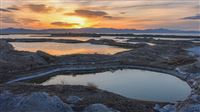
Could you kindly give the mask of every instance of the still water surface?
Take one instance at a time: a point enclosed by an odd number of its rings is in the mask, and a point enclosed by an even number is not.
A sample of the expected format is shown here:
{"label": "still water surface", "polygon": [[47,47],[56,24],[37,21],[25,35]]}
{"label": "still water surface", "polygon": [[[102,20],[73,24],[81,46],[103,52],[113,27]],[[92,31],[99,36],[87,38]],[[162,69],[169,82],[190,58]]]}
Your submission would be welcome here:
{"label": "still water surface", "polygon": [[86,43],[64,43],[46,42],[11,42],[11,43],[15,48],[17,50],[22,51],[26,51],[35,52],[39,50],[46,52],[52,55],[60,55],[77,54],[96,54],[94,53],[101,54],[113,54],[124,51],[125,51],[129,50],[127,49],[116,47],[104,45],[97,45]]}
{"label": "still water surface", "polygon": [[29,34],[23,35],[18,34],[14,35],[0,35],[0,39],[3,38],[19,39],[27,38],[31,39],[35,39],[33,38],[38,39],[42,38],[49,39],[70,39],[75,40],[86,41],[90,39],[97,39],[99,38],[91,37],[50,37],[50,35],[46,34],[47,35],[43,34]]}
{"label": "still water surface", "polygon": [[173,76],[167,74],[155,72],[139,70],[133,70],[135,69],[131,70],[121,70],[114,72],[106,72],[93,74],[79,75],[75,76],[69,75],[59,75],[52,77],[48,80],[42,83],[44,85],[66,84],[73,85],[86,85],[89,83],[91,83],[95,85],[99,88],[105,90],[119,94],[126,97],[135,99],[151,101],[173,102],[174,102],[186,99],[186,98],[190,93],[191,89],[187,83]]}

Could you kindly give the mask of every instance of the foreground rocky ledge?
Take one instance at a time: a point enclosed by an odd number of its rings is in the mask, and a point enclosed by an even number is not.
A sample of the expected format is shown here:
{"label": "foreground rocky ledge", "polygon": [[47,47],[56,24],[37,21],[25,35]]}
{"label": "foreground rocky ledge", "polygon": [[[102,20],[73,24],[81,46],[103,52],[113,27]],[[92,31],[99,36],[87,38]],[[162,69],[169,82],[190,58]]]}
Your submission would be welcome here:
{"label": "foreground rocky ledge", "polygon": [[91,86],[87,87],[83,86],[57,85],[53,86],[29,85],[31,84],[21,84],[17,83],[19,84],[7,85],[0,85],[0,111],[3,112],[25,112],[23,111],[30,112],[34,112],[38,111],[47,112],[51,111],[52,112],[74,112],[72,111],[81,112],[119,112],[117,111],[126,112],[153,112],[153,107],[155,103],[150,102],[138,101],[129,99],[109,92],[103,91]]}

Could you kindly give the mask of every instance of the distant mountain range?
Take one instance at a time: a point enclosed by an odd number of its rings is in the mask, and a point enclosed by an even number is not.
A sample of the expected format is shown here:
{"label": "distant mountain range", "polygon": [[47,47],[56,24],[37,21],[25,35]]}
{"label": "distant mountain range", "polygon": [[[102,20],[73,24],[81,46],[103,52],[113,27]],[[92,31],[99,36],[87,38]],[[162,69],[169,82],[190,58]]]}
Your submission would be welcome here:
{"label": "distant mountain range", "polygon": [[188,31],[176,30],[162,29],[164,28],[156,29],[148,29],[144,30],[128,29],[121,29],[105,28],[88,28],[72,29],[52,29],[36,30],[30,29],[14,28],[7,28],[5,29],[0,29],[0,34],[13,34],[17,33],[21,34],[36,33],[124,33],[122,34],[127,33],[193,33],[200,34],[200,31]]}

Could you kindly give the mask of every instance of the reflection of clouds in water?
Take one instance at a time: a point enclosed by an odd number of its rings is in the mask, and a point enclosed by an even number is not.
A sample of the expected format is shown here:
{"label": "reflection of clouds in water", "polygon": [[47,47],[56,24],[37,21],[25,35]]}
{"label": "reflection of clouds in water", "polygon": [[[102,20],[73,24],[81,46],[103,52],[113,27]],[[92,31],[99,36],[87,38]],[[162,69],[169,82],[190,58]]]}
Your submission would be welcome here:
{"label": "reflection of clouds in water", "polygon": [[63,84],[61,83],[72,85],[88,85],[88,82],[89,83],[101,89],[120,94],[127,97],[131,98],[135,98],[144,100],[163,101],[172,101],[172,102],[180,100],[184,100],[190,93],[191,88],[190,87],[187,83],[173,76],[167,74],[155,72],[139,70],[123,70],[121,71],[119,70],[112,73],[113,72],[107,72],[92,74],[78,75],[74,78],[73,76],[68,74],[64,75],[59,75],[51,77],[50,79],[42,83],[44,85],[48,85]]}
{"label": "reflection of clouds in water", "polygon": [[26,51],[37,52],[35,51],[40,50],[48,53],[52,55],[59,55],[76,54],[96,54],[94,53],[101,54],[114,54],[118,52],[126,51],[128,49],[119,48],[111,46],[103,45],[95,45],[86,43],[72,44],[59,43],[47,42],[36,42],[32,43],[20,42],[13,42],[12,45],[17,49],[15,50]]}

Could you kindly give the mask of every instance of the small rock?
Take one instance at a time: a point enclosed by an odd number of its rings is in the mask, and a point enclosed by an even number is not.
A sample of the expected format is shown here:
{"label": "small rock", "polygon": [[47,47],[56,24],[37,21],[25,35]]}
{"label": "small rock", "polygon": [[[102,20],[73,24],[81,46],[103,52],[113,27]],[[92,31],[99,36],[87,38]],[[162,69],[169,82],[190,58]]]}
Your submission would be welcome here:
{"label": "small rock", "polygon": [[82,100],[80,97],[76,96],[69,96],[67,99],[67,101],[68,103],[73,104],[77,103]]}
{"label": "small rock", "polygon": [[43,92],[34,92],[27,96],[20,94],[22,95],[16,95],[9,93],[4,94],[4,93],[0,95],[0,112],[73,112],[72,108],[68,105],[64,103],[63,102],[59,97],[55,96],[49,96],[47,93]]}
{"label": "small rock", "polygon": [[160,109],[160,105],[158,104],[157,103],[154,107],[155,110],[159,110]]}
{"label": "small rock", "polygon": [[14,50],[14,47],[12,45],[5,41],[1,40],[0,41],[0,51],[7,51]]}
{"label": "small rock", "polygon": [[193,104],[189,105],[181,109],[180,112],[200,112],[200,104]]}
{"label": "small rock", "polygon": [[0,112],[10,112],[14,109],[12,108],[15,108],[16,104],[18,103],[21,98],[21,96],[19,95],[14,95],[11,93],[7,91],[4,91],[4,92],[0,94]]}
{"label": "small rock", "polygon": [[175,105],[165,105],[163,108],[170,111],[175,110],[176,110]]}
{"label": "small rock", "polygon": [[157,111],[162,112],[176,112],[176,108],[175,105],[168,105],[170,104],[166,105],[162,108],[161,108]]}
{"label": "small rock", "polygon": [[200,46],[196,46],[194,47],[188,49],[188,51],[191,53],[189,54],[200,56]]}
{"label": "small rock", "polygon": [[55,57],[45,52],[39,50],[39,51],[36,52],[36,54],[43,58],[48,62],[51,62],[55,60]]}
{"label": "small rock", "polygon": [[120,112],[111,108],[109,108],[106,106],[102,104],[93,104],[89,106],[84,109],[85,110],[81,112]]}
{"label": "small rock", "polygon": [[196,102],[200,103],[200,95],[193,95],[189,98],[192,100]]}

